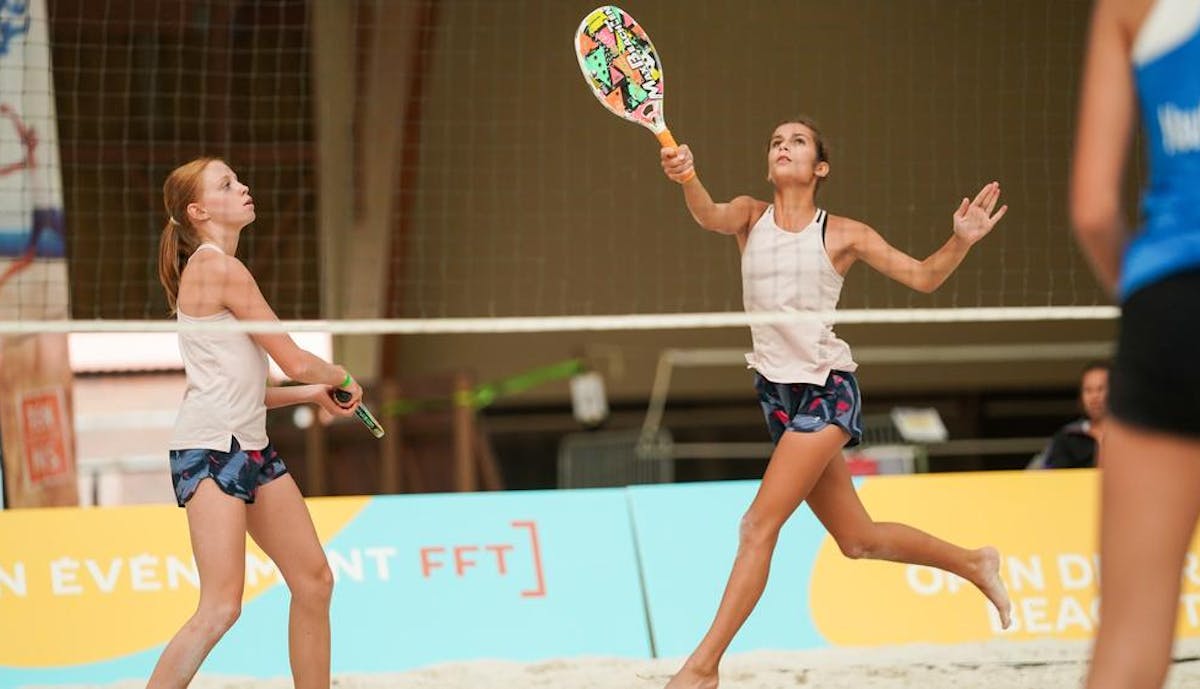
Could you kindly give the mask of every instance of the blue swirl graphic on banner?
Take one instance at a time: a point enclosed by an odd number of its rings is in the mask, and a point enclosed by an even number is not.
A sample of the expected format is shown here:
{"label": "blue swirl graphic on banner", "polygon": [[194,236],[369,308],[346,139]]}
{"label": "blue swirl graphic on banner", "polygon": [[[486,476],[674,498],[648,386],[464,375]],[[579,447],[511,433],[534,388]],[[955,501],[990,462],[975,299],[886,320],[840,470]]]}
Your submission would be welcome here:
{"label": "blue swirl graphic on banner", "polygon": [[8,0],[0,0],[0,57],[7,54],[9,42],[16,37],[28,33],[31,22],[28,1]]}

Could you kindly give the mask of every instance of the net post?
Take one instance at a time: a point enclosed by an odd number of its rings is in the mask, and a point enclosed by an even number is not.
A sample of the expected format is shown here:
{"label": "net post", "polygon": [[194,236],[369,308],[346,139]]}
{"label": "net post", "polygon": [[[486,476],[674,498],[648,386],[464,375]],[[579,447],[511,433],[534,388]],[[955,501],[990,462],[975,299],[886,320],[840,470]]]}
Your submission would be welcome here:
{"label": "net post", "polygon": [[454,405],[452,414],[454,465],[454,489],[461,492],[473,491],[477,489],[476,470],[473,460],[473,441],[475,421],[475,411],[470,398],[472,387],[471,375],[460,370],[454,377]]}
{"label": "net post", "polygon": [[[402,459],[402,446],[400,436],[400,424],[389,424],[396,427],[384,436],[381,451],[381,479],[380,483],[381,493],[392,494],[400,493],[402,489],[401,463]],[[391,404],[399,397],[398,385],[395,379],[391,377],[384,377],[381,382],[381,395],[382,401],[381,410],[389,409]]]}

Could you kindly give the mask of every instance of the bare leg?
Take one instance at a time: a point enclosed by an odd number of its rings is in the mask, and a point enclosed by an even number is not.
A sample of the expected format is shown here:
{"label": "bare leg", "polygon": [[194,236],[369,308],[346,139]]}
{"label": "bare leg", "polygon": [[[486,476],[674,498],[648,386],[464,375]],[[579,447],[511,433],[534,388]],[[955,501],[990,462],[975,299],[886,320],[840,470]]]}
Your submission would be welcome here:
{"label": "bare leg", "polygon": [[969,550],[947,542],[905,524],[872,521],[853,486],[851,475],[840,452],[828,465],[807,499],[814,513],[837,542],[843,554],[852,559],[865,558],[931,566],[956,574],[973,583],[996,606],[1003,628],[1009,626],[1011,602],[999,573],[999,553],[992,547]]}
{"label": "bare leg", "polygon": [[1200,508],[1200,441],[1143,430],[1109,419],[1102,446],[1101,567],[1101,617],[1087,684],[1088,689],[1156,689],[1162,686],[1168,670],[1179,602],[1182,569]]}
{"label": "bare leg", "polygon": [[202,663],[216,643],[233,624],[240,614],[244,583],[246,508],[243,502],[222,492],[212,480],[203,480],[186,506],[192,546],[200,579],[200,597],[197,610],[166,646],[156,665],[146,689],[181,689],[187,687]]}
{"label": "bare leg", "polygon": [[288,473],[258,488],[255,503],[247,508],[248,529],[253,538],[278,567],[291,593],[289,624],[289,653],[295,689],[329,689],[331,681],[330,657],[331,643],[329,612],[333,583],[333,578],[326,557],[299,489]]}
{"label": "bare leg", "polygon": [[738,552],[715,619],[706,635],[678,673],[667,685],[667,689],[715,689],[718,685],[718,665],[730,643],[757,603],[766,585],[772,554],[782,526],[814,486],[830,460],[846,442],[848,435],[838,427],[830,426],[815,433],[785,432],[773,453],[756,496],[741,523]]}

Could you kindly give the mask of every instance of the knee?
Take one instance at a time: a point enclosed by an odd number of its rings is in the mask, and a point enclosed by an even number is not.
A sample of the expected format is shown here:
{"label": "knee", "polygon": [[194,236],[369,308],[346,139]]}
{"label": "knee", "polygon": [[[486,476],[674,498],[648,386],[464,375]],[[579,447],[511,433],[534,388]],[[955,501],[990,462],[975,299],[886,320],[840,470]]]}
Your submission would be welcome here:
{"label": "knee", "polygon": [[876,553],[877,545],[870,529],[835,535],[835,539],[840,550],[844,556],[850,559],[872,559]]}
{"label": "knee", "polygon": [[744,547],[748,546],[752,547],[772,544],[776,541],[783,522],[749,510],[742,518],[739,531],[739,544]]}
{"label": "knee", "polygon": [[209,603],[202,603],[196,614],[195,620],[199,624],[204,635],[210,638],[220,638],[231,628],[240,616],[241,608],[241,603],[240,599],[231,598]]}
{"label": "knee", "polygon": [[322,561],[301,574],[289,580],[289,585],[293,598],[314,605],[328,606],[331,600],[334,580],[331,570],[327,562]]}

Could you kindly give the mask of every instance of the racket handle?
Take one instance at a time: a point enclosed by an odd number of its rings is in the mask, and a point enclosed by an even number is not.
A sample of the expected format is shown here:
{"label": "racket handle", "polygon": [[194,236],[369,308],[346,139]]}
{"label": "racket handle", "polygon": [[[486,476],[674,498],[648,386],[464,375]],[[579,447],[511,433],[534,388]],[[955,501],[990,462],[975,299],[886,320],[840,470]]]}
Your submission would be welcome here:
{"label": "racket handle", "polygon": [[[365,405],[360,403],[355,411],[356,415],[359,419],[370,431],[374,437],[381,438],[385,435],[385,431]],[[340,403],[345,403],[349,401],[352,396],[350,392],[340,389],[336,389],[333,394],[335,399]]]}
{"label": "racket handle", "polygon": [[[678,148],[678,144],[668,129],[663,129],[662,131],[657,133],[656,136],[663,148]],[[685,179],[677,180],[681,185],[695,178],[694,168]]]}

